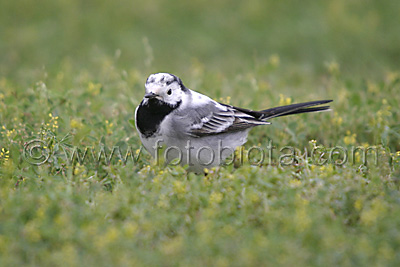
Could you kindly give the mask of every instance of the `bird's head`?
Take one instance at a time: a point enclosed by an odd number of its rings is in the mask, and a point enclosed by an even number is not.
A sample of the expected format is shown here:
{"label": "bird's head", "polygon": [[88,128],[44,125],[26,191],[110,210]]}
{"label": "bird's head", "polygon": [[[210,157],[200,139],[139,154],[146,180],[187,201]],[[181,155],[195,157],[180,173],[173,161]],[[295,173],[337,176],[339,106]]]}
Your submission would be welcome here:
{"label": "bird's head", "polygon": [[157,73],[155,74],[151,74],[148,78],[145,85],[145,93],[144,100],[145,104],[154,99],[158,100],[171,106],[177,106],[182,100],[183,96],[188,89],[183,85],[181,79],[173,74],[165,73]]}

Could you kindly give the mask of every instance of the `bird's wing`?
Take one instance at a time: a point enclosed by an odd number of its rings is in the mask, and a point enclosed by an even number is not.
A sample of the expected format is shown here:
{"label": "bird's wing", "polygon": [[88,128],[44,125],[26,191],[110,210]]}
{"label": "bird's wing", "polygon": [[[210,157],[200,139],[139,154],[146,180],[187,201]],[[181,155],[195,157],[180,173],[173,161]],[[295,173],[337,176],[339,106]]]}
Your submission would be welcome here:
{"label": "bird's wing", "polygon": [[210,99],[210,100],[192,106],[191,110],[186,115],[189,119],[190,123],[189,127],[188,134],[198,137],[210,135],[214,135],[229,132],[239,131],[259,125],[269,124],[269,122],[260,120],[251,115],[245,113],[231,106],[221,104]]}

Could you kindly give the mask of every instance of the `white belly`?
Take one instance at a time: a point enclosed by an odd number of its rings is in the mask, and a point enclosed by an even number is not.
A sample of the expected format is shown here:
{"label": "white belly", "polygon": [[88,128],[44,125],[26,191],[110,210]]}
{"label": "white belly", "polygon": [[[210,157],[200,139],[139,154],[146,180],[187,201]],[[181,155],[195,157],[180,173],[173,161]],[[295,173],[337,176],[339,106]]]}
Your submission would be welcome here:
{"label": "white belly", "polygon": [[226,158],[234,154],[235,148],[242,145],[246,142],[248,133],[250,129],[245,130],[232,133],[200,137],[181,138],[173,136],[162,135],[146,139],[141,137],[141,140],[146,150],[150,153],[157,163],[164,162],[168,164],[173,160],[173,164],[188,165],[188,171],[203,172],[204,168],[209,168],[223,164]]}

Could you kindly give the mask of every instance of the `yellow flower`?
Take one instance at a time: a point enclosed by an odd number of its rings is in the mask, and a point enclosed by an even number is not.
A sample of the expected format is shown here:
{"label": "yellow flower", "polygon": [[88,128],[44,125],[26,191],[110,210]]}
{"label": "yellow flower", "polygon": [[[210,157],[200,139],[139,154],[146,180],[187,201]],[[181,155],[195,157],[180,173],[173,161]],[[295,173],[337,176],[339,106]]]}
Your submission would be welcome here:
{"label": "yellow flower", "polygon": [[255,203],[256,203],[260,202],[260,198],[259,196],[256,192],[252,192],[249,196],[250,201],[254,204]]}
{"label": "yellow flower", "polygon": [[196,231],[200,233],[203,233],[207,231],[212,225],[211,221],[209,220],[203,220],[199,222],[198,222],[195,227]]}
{"label": "yellow flower", "polygon": [[137,224],[132,222],[129,222],[124,225],[124,231],[125,235],[129,237],[133,237],[137,232],[139,227],[138,226]]}
{"label": "yellow flower", "polygon": [[78,175],[82,173],[86,170],[84,166],[80,165],[78,162],[75,167],[73,173],[75,174],[73,175]]}
{"label": "yellow flower", "polygon": [[221,102],[226,104],[230,104],[231,97],[229,96],[225,97],[227,98],[220,97],[219,100]]}
{"label": "yellow flower", "polygon": [[387,260],[392,260],[395,256],[396,258],[396,252],[386,243],[382,244],[384,245],[380,245],[380,248],[378,250],[378,255],[380,255],[382,257]]}
{"label": "yellow flower", "polygon": [[6,162],[9,158],[9,151],[4,149],[5,148],[2,148],[0,154],[0,158],[3,158]]}
{"label": "yellow flower", "polygon": [[343,118],[339,116],[337,112],[335,112],[333,117],[332,119],[332,123],[337,126],[340,126],[343,122]]}
{"label": "yellow flower", "polygon": [[363,201],[361,199],[357,199],[354,204],[354,208],[357,210],[361,210],[363,206]]}
{"label": "yellow flower", "polygon": [[279,95],[280,97],[279,105],[282,106],[286,105],[290,105],[292,101],[290,97],[284,98],[286,97],[282,94]]}
{"label": "yellow flower", "polygon": [[63,255],[63,263],[67,266],[76,266],[78,261],[78,254],[77,250],[72,244],[68,243],[64,245],[63,245],[59,253],[61,254],[59,255]]}
{"label": "yellow flower", "polygon": [[6,136],[8,137],[12,137],[16,134],[16,130],[14,129],[10,130],[6,130]]}
{"label": "yellow flower", "polygon": [[330,74],[335,75],[340,73],[340,68],[339,64],[335,61],[333,61],[325,63],[325,65],[327,69]]}
{"label": "yellow flower", "polygon": [[119,237],[119,233],[117,229],[114,227],[109,227],[109,228],[105,235],[105,239],[109,242],[114,242]]}
{"label": "yellow flower", "polygon": [[186,192],[186,188],[184,184],[180,181],[174,181],[173,184],[173,186],[175,193],[179,195],[180,194],[184,194]]}
{"label": "yellow flower", "polygon": [[356,137],[357,135],[355,133],[353,134],[352,135],[350,131],[348,131],[347,130],[346,135],[344,138],[344,142],[346,145],[355,144],[356,142]]}
{"label": "yellow flower", "polygon": [[230,266],[229,261],[227,258],[221,256],[219,257],[218,257],[215,263],[216,266],[219,267],[226,267]]}
{"label": "yellow flower", "polygon": [[106,125],[106,130],[108,135],[109,133],[109,135],[113,133],[112,129],[113,125],[113,123],[111,123],[107,120],[105,121]]}
{"label": "yellow flower", "polygon": [[63,215],[59,215],[54,218],[54,223],[58,226],[64,228],[67,224],[68,226],[69,220],[68,215],[67,217],[64,213]]}
{"label": "yellow flower", "polygon": [[275,54],[274,54],[270,56],[268,61],[271,66],[275,68],[279,66],[280,62],[280,58],[279,55]]}
{"label": "yellow flower", "polygon": [[388,84],[390,84],[397,80],[400,76],[400,74],[396,72],[389,72],[385,75],[387,76],[385,77]]}
{"label": "yellow flower", "polygon": [[177,236],[177,237],[168,240],[162,245],[161,249],[164,254],[169,255],[176,254],[180,252],[183,245],[183,239],[181,236]]}
{"label": "yellow flower", "polygon": [[290,186],[294,188],[297,187],[299,187],[301,185],[301,181],[296,179],[292,179],[289,183]]}
{"label": "yellow flower", "polygon": [[79,120],[74,118],[72,119],[71,119],[70,123],[70,127],[74,129],[81,129],[83,126],[82,122]]}
{"label": "yellow flower", "polygon": [[211,184],[211,178],[208,176],[204,176],[203,179],[203,181],[206,186],[210,186]]}
{"label": "yellow flower", "polygon": [[379,92],[379,88],[378,85],[370,81],[368,81],[367,84],[367,91],[370,93],[377,93]]}
{"label": "yellow flower", "polygon": [[317,144],[316,146],[317,142],[317,141],[313,139],[314,140],[310,140],[309,142],[313,147],[314,149],[317,148]]}
{"label": "yellow flower", "polygon": [[384,201],[379,198],[375,198],[372,202],[371,207],[368,209],[363,210],[361,214],[361,222],[366,225],[369,226],[374,225],[378,219],[383,217],[387,215],[386,213],[387,209],[386,203],[384,203]]}
{"label": "yellow flower", "polygon": [[166,196],[163,193],[162,196],[161,194],[157,203],[157,206],[160,208],[168,208],[169,206],[168,200]]}
{"label": "yellow flower", "polygon": [[23,231],[25,236],[27,239],[28,240],[32,242],[36,242],[40,241],[41,237],[40,232],[37,226],[34,222],[35,221],[31,221],[26,224]]}
{"label": "yellow flower", "polygon": [[57,116],[53,116],[52,113],[47,114],[49,115],[50,119],[49,123],[46,123],[46,126],[49,127],[51,126],[53,130],[59,129],[58,128],[58,121],[57,121],[59,117]]}
{"label": "yellow flower", "polygon": [[311,220],[307,213],[305,206],[303,206],[296,210],[295,216],[295,220],[293,220],[297,223],[295,225],[298,231],[302,232],[310,227],[311,223]]}
{"label": "yellow flower", "polygon": [[100,83],[95,84],[95,83],[90,82],[88,85],[88,89],[89,93],[90,93],[94,96],[98,95],[100,92],[100,90],[102,86]]}
{"label": "yellow flower", "polygon": [[211,204],[217,204],[221,202],[223,198],[223,194],[220,192],[212,192],[210,195],[209,200]]}

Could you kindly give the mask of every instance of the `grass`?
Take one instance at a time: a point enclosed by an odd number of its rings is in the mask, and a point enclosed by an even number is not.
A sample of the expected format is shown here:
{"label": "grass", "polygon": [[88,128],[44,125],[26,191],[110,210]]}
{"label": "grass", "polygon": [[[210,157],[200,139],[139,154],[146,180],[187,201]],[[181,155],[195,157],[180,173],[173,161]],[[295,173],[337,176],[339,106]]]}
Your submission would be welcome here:
{"label": "grass", "polygon": [[[400,208],[399,204],[400,152],[400,95],[398,5],[397,1],[349,1],[313,2],[221,1],[217,2],[149,1],[142,3],[127,1],[86,1],[82,3],[61,1],[1,1],[0,22],[0,195],[0,266],[29,265],[51,266],[98,265],[261,265],[380,265],[397,266],[400,260]],[[184,167],[164,167],[153,163],[148,153],[140,150],[141,144],[134,126],[134,110],[144,94],[144,82],[149,73],[168,71],[181,77],[185,85],[223,102],[254,109],[259,109],[290,103],[320,99],[333,99],[332,112],[274,119],[271,126],[252,129],[245,151],[256,145],[266,148],[271,140],[276,148],[272,162],[256,166],[247,161],[209,171],[207,176],[187,173]],[[108,163],[103,153],[98,162],[90,158],[69,161],[64,152],[70,157],[74,147],[91,147],[97,157],[103,146],[109,157],[113,146],[119,146],[124,157],[128,150],[131,154],[126,163],[115,157]],[[343,155],[334,154],[332,163],[320,166],[303,153],[319,146],[320,160],[327,159],[332,148],[347,149],[348,162],[339,167]],[[31,150],[37,158],[27,160],[24,150],[32,139],[47,144],[43,151],[50,156],[44,164],[32,164],[43,160],[38,149]],[[279,157],[288,151],[278,152],[284,146],[297,147],[296,164],[279,166]],[[351,149],[358,146],[377,148],[367,155],[368,164],[364,164],[360,154],[352,155]],[[320,152],[324,146],[327,150],[323,156]]]}

